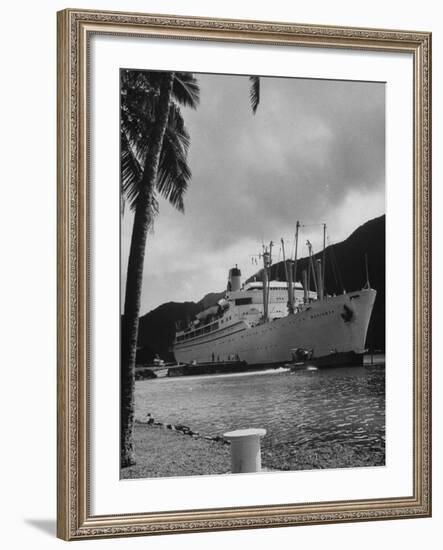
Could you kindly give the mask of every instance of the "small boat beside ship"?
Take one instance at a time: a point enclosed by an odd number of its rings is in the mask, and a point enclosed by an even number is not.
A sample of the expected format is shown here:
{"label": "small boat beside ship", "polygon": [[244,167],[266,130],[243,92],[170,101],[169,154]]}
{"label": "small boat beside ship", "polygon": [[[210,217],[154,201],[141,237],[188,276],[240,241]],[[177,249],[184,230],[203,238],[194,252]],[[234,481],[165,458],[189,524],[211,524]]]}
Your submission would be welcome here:
{"label": "small boat beside ship", "polygon": [[[260,256],[263,262],[261,281],[255,280],[242,283],[240,269],[236,266],[229,270],[226,294],[216,304],[199,313],[197,317],[176,333],[173,350],[177,362],[193,366],[233,362],[249,367],[260,367],[307,364],[317,366],[362,365],[368,327],[377,292],[370,287],[369,280],[362,289],[337,295],[327,295],[324,285],[324,257],[314,261],[309,241],[310,253],[309,270],[303,270],[299,282],[296,252],[294,260],[284,260],[286,281],[270,280],[273,242],[264,247]],[[298,240],[299,221],[297,222],[296,244]],[[282,239],[283,254],[284,258],[284,244]]]}

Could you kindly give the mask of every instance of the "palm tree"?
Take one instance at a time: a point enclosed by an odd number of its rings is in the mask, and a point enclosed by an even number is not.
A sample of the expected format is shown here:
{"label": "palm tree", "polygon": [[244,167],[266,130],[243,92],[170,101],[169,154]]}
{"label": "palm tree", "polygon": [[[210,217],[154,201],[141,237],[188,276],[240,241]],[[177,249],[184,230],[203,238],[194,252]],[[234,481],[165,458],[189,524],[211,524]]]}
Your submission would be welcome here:
{"label": "palm tree", "polygon": [[176,208],[183,211],[183,196],[187,188],[191,175],[186,159],[190,140],[180,111],[179,104],[195,108],[199,100],[199,88],[193,75],[188,73],[155,73],[139,71],[121,71],[121,177],[122,191],[135,213],[129,255],[123,317],[121,331],[121,468],[135,463],[133,444],[135,366],[144,258],[148,232],[158,211],[157,193],[161,194]]}
{"label": "palm tree", "polygon": [[[191,177],[191,173],[187,164],[187,154],[190,141],[180,110],[180,105],[196,108],[199,101],[199,85],[191,73],[162,73],[124,70],[121,74],[121,173],[122,197],[126,198],[135,212],[128,264],[124,309],[121,331],[121,449],[120,462],[122,469],[135,463],[133,443],[135,367],[144,259],[147,235],[158,212],[157,191],[180,211],[184,210],[183,197]],[[250,98],[254,115],[260,101],[260,82],[258,77],[250,77],[251,83]]]}

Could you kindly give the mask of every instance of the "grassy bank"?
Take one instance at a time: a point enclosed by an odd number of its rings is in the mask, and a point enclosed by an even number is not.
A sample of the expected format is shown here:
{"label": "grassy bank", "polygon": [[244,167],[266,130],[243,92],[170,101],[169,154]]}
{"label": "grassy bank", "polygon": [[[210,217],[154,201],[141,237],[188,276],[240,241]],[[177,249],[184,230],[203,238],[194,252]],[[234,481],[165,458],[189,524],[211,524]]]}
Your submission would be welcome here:
{"label": "grassy bank", "polygon": [[135,441],[136,465],[122,470],[122,478],[143,478],[181,476],[219,474],[230,472],[230,446],[223,443],[190,436],[164,427],[151,426],[147,424],[136,424],[134,435]]}
{"label": "grassy bank", "polygon": [[[230,446],[218,441],[207,440],[201,437],[195,437],[164,427],[145,424],[136,424],[134,435],[135,439],[136,465],[122,470],[122,479],[224,474],[230,472]],[[278,445],[271,449],[262,448],[262,461],[264,469],[275,470],[306,470],[373,466],[383,466],[385,459],[384,444],[373,448],[370,452],[358,445],[326,442],[315,446],[307,444],[293,448],[283,445]]]}
{"label": "grassy bank", "polygon": [[294,447],[287,445],[276,445],[271,451],[266,449],[262,450],[262,461],[265,467],[272,469],[286,470],[303,470],[349,468],[379,466],[385,466],[385,448],[382,442],[378,445],[374,445],[372,449],[368,450],[365,446],[353,443],[331,442],[316,442],[315,445],[308,443]]}

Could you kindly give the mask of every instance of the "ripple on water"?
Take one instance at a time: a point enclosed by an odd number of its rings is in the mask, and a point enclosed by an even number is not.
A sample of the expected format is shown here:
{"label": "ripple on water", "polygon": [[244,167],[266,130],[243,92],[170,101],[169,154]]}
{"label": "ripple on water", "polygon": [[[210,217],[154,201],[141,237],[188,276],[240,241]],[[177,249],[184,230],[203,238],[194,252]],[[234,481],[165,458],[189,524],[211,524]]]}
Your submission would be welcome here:
{"label": "ripple on water", "polygon": [[267,435],[263,441],[263,448],[275,468],[287,454],[285,448],[294,450],[294,446],[305,446],[311,449],[327,449],[339,444],[351,448],[354,444],[360,453],[366,453],[367,464],[371,466],[371,454],[377,449],[377,463],[384,459],[385,417],[385,368],[350,367],[288,373],[270,373],[253,376],[195,377],[191,378],[146,380],[136,382],[136,418],[144,420],[149,412],[158,421],[176,424],[185,424],[204,435],[214,436],[233,429],[248,427],[258,427],[267,429]]}

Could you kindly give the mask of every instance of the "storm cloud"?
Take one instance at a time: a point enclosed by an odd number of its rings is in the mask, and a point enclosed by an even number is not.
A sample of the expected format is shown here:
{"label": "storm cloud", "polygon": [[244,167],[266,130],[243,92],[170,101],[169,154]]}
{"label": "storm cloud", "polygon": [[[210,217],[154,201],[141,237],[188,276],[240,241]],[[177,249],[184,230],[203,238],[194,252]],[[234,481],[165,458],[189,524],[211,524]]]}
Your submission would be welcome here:
{"label": "storm cloud", "polygon": [[[326,222],[334,242],[345,238],[359,225],[385,211],[385,85],[380,83],[261,77],[260,103],[256,115],[252,114],[249,101],[249,78],[244,76],[199,75],[201,102],[197,110],[184,109],[183,113],[191,138],[189,161],[192,172],[192,182],[185,198],[185,214],[179,214],[162,200],[154,232],[148,239],[142,306],[143,313],[166,301],[199,300],[206,292],[222,290],[228,268],[237,262],[247,276],[256,269],[251,263],[251,256],[258,251],[261,242],[293,236],[296,219],[307,225]],[[122,225],[122,284],[125,279],[126,261],[133,218],[126,212]],[[316,246],[318,235],[306,230]]]}

